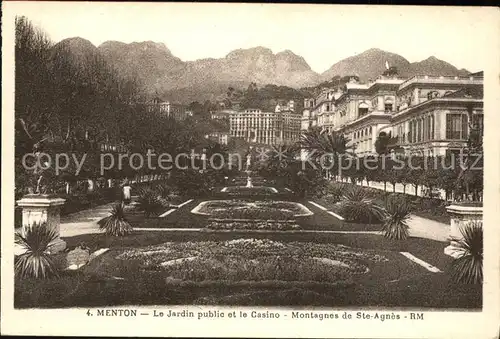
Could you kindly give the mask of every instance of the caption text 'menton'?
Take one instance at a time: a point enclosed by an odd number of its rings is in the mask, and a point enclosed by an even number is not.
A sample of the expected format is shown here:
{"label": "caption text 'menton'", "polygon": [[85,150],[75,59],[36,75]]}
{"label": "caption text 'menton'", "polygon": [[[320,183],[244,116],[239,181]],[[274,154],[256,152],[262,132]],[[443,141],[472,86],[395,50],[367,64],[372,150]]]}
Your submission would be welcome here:
{"label": "caption text 'menton'", "polygon": [[99,317],[127,317],[148,316],[156,318],[190,318],[199,320],[204,319],[224,318],[225,319],[243,318],[260,319],[281,319],[286,318],[306,320],[308,319],[319,320],[351,320],[355,319],[362,320],[380,320],[378,321],[409,319],[410,320],[424,320],[424,313],[407,312],[381,312],[375,311],[371,312],[359,311],[302,311],[298,310],[286,311],[252,310],[217,310],[213,309],[201,310],[195,312],[188,309],[173,309],[162,310],[156,309],[151,311],[130,309],[97,309],[96,312],[89,309],[86,314],[91,317],[95,314]]}

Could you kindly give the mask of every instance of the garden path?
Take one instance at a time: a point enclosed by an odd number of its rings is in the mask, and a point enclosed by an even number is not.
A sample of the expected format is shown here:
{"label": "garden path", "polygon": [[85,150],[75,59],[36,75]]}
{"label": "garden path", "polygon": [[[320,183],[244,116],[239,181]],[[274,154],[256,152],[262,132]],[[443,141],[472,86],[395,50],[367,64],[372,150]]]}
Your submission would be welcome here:
{"label": "garden path", "polygon": [[421,217],[412,214],[408,223],[410,228],[410,235],[416,237],[425,238],[433,240],[445,242],[449,241],[450,229],[450,225],[429,219]]}
{"label": "garden path", "polygon": [[100,231],[97,222],[108,215],[115,202],[111,203],[84,210],[64,216],[61,216],[60,235],[62,237],[70,237],[83,234],[99,233]]}

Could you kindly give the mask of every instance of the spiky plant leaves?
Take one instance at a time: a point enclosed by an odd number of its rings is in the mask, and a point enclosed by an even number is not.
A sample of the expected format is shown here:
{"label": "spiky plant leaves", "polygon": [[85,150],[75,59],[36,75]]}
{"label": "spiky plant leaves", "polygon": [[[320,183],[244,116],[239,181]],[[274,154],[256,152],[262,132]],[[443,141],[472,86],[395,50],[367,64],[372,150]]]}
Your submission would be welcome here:
{"label": "spiky plant leaves", "polygon": [[373,198],[370,198],[368,192],[358,187],[351,187],[345,191],[343,195],[343,199],[339,205],[339,213],[348,221],[362,223],[378,223],[384,220],[385,212],[384,208],[374,203]]}
{"label": "spiky plant leaves", "polygon": [[137,202],[137,206],[136,204],[138,210],[143,212],[144,216],[148,217],[156,215],[163,209],[164,205],[161,199],[156,191],[151,189],[144,189],[139,192],[139,196]]}
{"label": "spiky plant leaves", "polygon": [[389,196],[386,202],[386,212],[383,226],[382,231],[385,237],[389,239],[398,240],[406,240],[409,235],[409,227],[407,223],[411,213],[411,206],[407,199],[401,198],[397,196]]}
{"label": "spiky plant leaves", "polygon": [[165,184],[161,184],[156,187],[156,190],[159,196],[164,199],[168,199],[169,197],[172,193],[172,189],[169,185]]}
{"label": "spiky plant leaves", "polygon": [[452,239],[455,243],[457,250],[461,255],[452,262],[451,269],[451,275],[453,280],[460,283],[471,284],[481,284],[483,280],[483,229],[482,222],[478,221],[473,221],[461,228],[460,231],[462,238],[458,239],[456,238]]}
{"label": "spiky plant leaves", "polygon": [[334,203],[339,202],[342,198],[346,187],[337,183],[332,183],[327,186],[326,190],[326,194],[329,198],[330,201]]}
{"label": "spiky plant leaves", "polygon": [[24,234],[18,233],[16,235],[16,243],[26,250],[25,252],[15,258],[15,272],[17,276],[22,279],[27,278],[44,279],[59,275],[55,264],[48,253],[51,247],[50,243],[57,239],[57,233],[53,229],[48,227],[46,223],[38,223],[24,229]]}
{"label": "spiky plant leaves", "polygon": [[113,236],[122,236],[130,234],[133,230],[131,225],[126,219],[124,211],[124,203],[117,203],[112,209],[109,216],[106,217],[98,222],[100,228],[106,235]]}

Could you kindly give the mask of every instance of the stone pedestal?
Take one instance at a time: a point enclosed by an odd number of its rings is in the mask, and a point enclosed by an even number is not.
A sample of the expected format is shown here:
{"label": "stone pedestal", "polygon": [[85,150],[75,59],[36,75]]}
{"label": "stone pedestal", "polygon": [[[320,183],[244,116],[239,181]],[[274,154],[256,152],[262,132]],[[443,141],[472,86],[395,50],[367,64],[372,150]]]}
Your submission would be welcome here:
{"label": "stone pedestal", "polygon": [[[17,201],[18,206],[22,208],[22,231],[23,235],[27,227],[31,227],[35,224],[46,223],[46,227],[53,229],[57,235],[57,239],[52,242],[49,249],[50,253],[56,253],[66,249],[66,243],[59,237],[60,231],[60,207],[65,203],[65,199],[60,198],[48,195],[37,195],[33,194],[24,196],[22,199]],[[19,254],[24,252],[25,250],[16,245],[15,252]]]}
{"label": "stone pedestal", "polygon": [[447,211],[450,215],[451,220],[450,237],[450,245],[444,249],[444,253],[453,257],[456,258],[460,256],[462,252],[457,246],[455,239],[459,240],[463,238],[460,229],[465,226],[469,223],[475,221],[482,221],[483,210],[483,206],[474,206],[466,205],[454,204],[447,207]]}

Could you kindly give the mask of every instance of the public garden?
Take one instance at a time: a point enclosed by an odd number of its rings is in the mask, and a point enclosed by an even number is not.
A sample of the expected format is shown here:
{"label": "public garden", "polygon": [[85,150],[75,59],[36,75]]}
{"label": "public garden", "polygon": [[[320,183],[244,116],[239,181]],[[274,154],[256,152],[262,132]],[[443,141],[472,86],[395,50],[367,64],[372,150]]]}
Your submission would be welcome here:
{"label": "public garden", "polygon": [[[483,244],[481,214],[482,171],[471,171],[472,155],[483,152],[479,140],[470,133],[464,166],[423,169],[396,168],[389,158],[387,167],[372,171],[363,167],[329,166],[328,161],[347,154],[356,159],[349,140],[334,132],[311,130],[303,134],[297,144],[270,150],[268,159],[255,153],[257,148],[236,138],[224,146],[205,137],[213,121],[200,115],[180,121],[149,114],[136,82],[119,78],[113,70],[97,57],[75,60],[65,48],[57,48],[23,17],[16,21],[16,146],[15,287],[15,308],[45,308],[138,305],[170,305],[183,304],[285,306],[428,308],[481,309]],[[180,166],[168,169],[134,166],[131,161],[120,169],[101,162],[104,152],[117,159],[124,155],[187,154]],[[55,159],[59,153],[83,162],[68,162],[63,169],[54,170],[47,158]],[[237,153],[247,161],[243,166],[227,166],[230,155]],[[380,138],[377,157],[390,155],[390,145]],[[316,153],[309,166],[304,167],[300,157],[303,151]],[[423,189],[444,191],[444,198],[423,194]],[[124,203],[123,186],[131,186],[131,202]],[[202,164],[213,157],[220,162],[207,167]],[[318,165],[327,158],[327,170]],[[205,108],[208,117],[211,109],[209,101]]]}
{"label": "public garden", "polygon": [[[221,180],[204,192],[200,187],[204,173],[191,172],[188,180],[170,179],[132,184],[133,198],[130,204],[114,202],[63,216],[59,234],[66,243],[66,250],[45,256],[51,263],[44,272],[46,279],[27,277],[16,281],[15,307],[54,307],[136,305],[168,305],[183,304],[354,307],[466,308],[479,309],[482,304],[482,285],[458,278],[463,272],[443,250],[449,243],[449,225],[410,215],[412,199],[392,193],[379,192],[347,183],[327,183],[322,192],[303,196],[269,178],[263,178],[256,173],[243,171]],[[70,250],[75,250],[85,255],[74,256]],[[184,195],[182,190],[200,193]]]}

